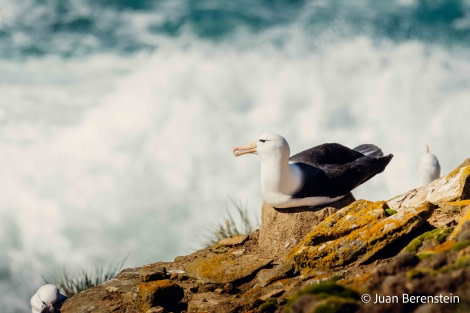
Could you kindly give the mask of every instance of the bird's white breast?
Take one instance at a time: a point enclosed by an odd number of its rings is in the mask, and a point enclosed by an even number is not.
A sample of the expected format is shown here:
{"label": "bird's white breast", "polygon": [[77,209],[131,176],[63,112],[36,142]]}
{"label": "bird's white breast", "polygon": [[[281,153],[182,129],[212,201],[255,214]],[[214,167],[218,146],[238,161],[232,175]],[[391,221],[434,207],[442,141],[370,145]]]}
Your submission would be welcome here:
{"label": "bird's white breast", "polygon": [[343,196],[332,198],[325,196],[298,198],[292,198],[292,195],[299,191],[303,185],[302,170],[295,164],[287,164],[286,167],[276,171],[276,168],[267,166],[262,166],[261,177],[261,187],[264,201],[276,208],[287,208],[309,206],[320,206],[332,203],[341,199]]}
{"label": "bird's white breast", "polygon": [[420,186],[428,184],[440,176],[440,165],[437,159],[432,153],[426,153],[421,156],[418,167],[418,182]]}

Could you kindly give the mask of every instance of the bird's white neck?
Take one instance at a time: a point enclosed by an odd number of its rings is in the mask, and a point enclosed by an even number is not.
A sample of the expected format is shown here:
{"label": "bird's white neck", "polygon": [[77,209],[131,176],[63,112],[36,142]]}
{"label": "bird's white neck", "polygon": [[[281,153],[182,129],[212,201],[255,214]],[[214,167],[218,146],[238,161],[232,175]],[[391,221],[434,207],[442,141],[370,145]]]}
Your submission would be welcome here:
{"label": "bird's white neck", "polygon": [[261,161],[261,187],[264,199],[270,202],[280,202],[284,201],[301,188],[302,180],[302,175],[300,169],[296,166],[288,163],[288,158],[284,157],[279,158],[271,158]]}

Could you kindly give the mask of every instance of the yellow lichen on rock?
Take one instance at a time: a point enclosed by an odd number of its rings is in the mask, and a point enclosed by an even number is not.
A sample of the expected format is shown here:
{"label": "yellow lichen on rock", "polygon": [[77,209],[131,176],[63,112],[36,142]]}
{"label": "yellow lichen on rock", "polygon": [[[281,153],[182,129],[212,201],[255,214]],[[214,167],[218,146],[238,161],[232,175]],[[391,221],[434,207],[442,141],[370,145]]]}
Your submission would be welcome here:
{"label": "yellow lichen on rock", "polygon": [[245,255],[237,256],[230,253],[226,253],[224,254],[215,254],[207,255],[206,257],[197,259],[189,264],[188,265],[185,270],[189,276],[206,283],[214,283],[223,284],[233,282],[251,275],[261,268],[269,264],[272,260],[253,255]]}
{"label": "yellow lichen on rock", "polygon": [[463,215],[465,207],[469,206],[470,209],[470,200],[466,199],[468,200],[446,201],[440,202],[438,205],[441,210],[446,213],[451,214],[458,214]]}
{"label": "yellow lichen on rock", "polygon": [[386,216],[385,211],[388,207],[384,201],[374,202],[363,200],[357,200],[348,206],[328,217],[314,228],[314,231],[310,232],[303,240],[302,243],[310,246],[314,245],[347,235],[353,231]]}
{"label": "yellow lichen on rock", "polygon": [[[383,202],[369,203],[370,213],[363,209],[355,210],[359,204],[355,203],[345,208],[338,213],[344,217],[349,213],[360,212],[355,218],[365,217],[367,222],[362,226],[343,236],[325,242],[315,243],[316,238],[321,237],[327,225],[330,225],[331,220],[335,220],[342,221],[346,225],[336,224],[335,227],[346,228],[351,225],[348,220],[354,220],[351,218],[346,219],[334,217],[334,216],[320,224],[308,235],[302,243],[293,249],[290,254],[297,269],[305,273],[311,271],[328,270],[357,261],[361,263],[368,260],[388,245],[420,226],[431,214],[435,206],[427,202],[418,208],[410,208],[399,212],[391,216],[386,217],[375,214],[378,207],[386,208]],[[365,205],[365,201],[361,204]]]}
{"label": "yellow lichen on rock", "polygon": [[456,240],[464,231],[468,231],[468,228],[470,228],[470,210],[468,210],[466,214],[461,218],[458,224],[455,228],[453,232],[451,234],[449,238],[450,239]]}

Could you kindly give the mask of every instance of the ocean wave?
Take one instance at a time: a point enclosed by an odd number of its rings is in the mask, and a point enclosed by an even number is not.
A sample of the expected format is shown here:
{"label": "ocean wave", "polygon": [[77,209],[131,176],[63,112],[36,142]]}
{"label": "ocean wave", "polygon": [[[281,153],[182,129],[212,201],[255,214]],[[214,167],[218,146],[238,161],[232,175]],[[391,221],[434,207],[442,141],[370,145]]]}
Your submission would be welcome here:
{"label": "ocean wave", "polygon": [[280,35],[272,38],[274,44],[289,35],[289,28],[298,28],[309,41],[332,36],[342,38],[366,35],[372,38],[403,41],[412,39],[438,44],[468,46],[470,35],[470,3],[461,0],[443,1],[411,0],[397,0],[384,3],[371,0],[358,2],[330,1],[260,1],[256,2],[241,0],[224,3],[207,0],[195,1],[184,0],[160,1],[143,0],[139,1],[110,1],[50,0],[46,1],[24,0],[3,0],[4,8],[0,14],[0,58],[18,58],[42,56],[52,54],[67,57],[76,57],[108,51],[125,55],[139,51],[152,51],[166,44],[168,40],[177,38],[189,46],[196,39],[217,42],[232,42],[243,37],[240,43],[247,42],[254,44],[259,40],[259,36],[276,30]]}
{"label": "ocean wave", "polygon": [[334,1],[288,1],[237,1],[223,4],[215,1],[60,1],[2,0],[7,9],[0,11],[0,153],[1,191],[9,197],[0,197],[0,303],[5,313],[28,312],[28,300],[44,276],[51,277],[63,268],[78,271],[107,259],[120,259],[129,253],[129,267],[168,259],[201,246],[207,224],[222,219],[232,194],[248,204],[251,216],[258,216],[261,203],[257,160],[249,157],[235,160],[231,154],[232,147],[247,142],[268,129],[283,134],[289,141],[293,152],[324,142],[340,142],[351,147],[367,141],[381,146],[385,152],[396,154],[386,171],[355,191],[356,197],[374,200],[387,199],[416,185],[416,163],[426,143],[440,159],[443,174],[468,157],[468,148],[462,141],[468,134],[470,63],[468,59],[468,3],[457,1],[440,2],[403,0],[384,3],[365,1],[357,4]]}
{"label": "ocean wave", "polygon": [[465,126],[469,114],[470,66],[465,52],[451,51],[417,42],[396,43],[390,40],[379,45],[369,38],[363,37],[321,45],[313,52],[303,48],[302,40],[294,40],[297,44],[274,49],[270,44],[243,51],[228,45],[202,42],[197,46],[167,46],[152,53],[124,57],[105,53],[75,60],[51,56],[27,61],[1,61],[0,66],[8,69],[0,85],[2,116],[0,120],[1,191],[9,196],[0,198],[0,213],[8,227],[0,227],[2,243],[0,286],[8,299],[16,299],[9,312],[21,312],[19,303],[27,303],[28,294],[41,283],[41,275],[49,277],[64,267],[78,271],[104,259],[116,259],[130,253],[128,263],[134,266],[158,260],[167,260],[198,247],[203,243],[205,227],[223,217],[230,196],[234,194],[248,204],[252,215],[257,215],[261,204],[257,160],[253,158],[234,159],[230,153],[233,146],[245,143],[266,130],[278,131],[289,140],[293,153],[323,142],[340,142],[351,147],[366,142],[379,144],[386,153],[395,153],[394,159],[386,171],[355,191],[356,197],[374,200],[387,199],[415,186],[416,163],[427,142],[440,160],[443,174],[468,157],[468,149],[460,139],[470,134]]}

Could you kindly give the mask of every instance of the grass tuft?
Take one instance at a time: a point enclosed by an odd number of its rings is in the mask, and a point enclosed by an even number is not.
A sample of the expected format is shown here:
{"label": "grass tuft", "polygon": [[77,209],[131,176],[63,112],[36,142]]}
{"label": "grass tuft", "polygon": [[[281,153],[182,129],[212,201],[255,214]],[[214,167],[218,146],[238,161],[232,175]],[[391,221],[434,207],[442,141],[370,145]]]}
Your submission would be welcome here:
{"label": "grass tuft", "polygon": [[62,293],[68,297],[70,297],[83,291],[90,288],[95,287],[103,283],[116,277],[122,269],[127,257],[118,263],[107,265],[109,266],[100,265],[96,267],[91,271],[82,270],[81,274],[71,274],[64,271],[61,277],[51,280],[49,280],[43,277],[44,282],[47,284],[53,284],[59,287]]}
{"label": "grass tuft", "polygon": [[222,223],[211,226],[210,233],[208,236],[208,241],[207,246],[210,246],[223,239],[238,235],[244,234],[248,235],[254,232],[257,228],[259,223],[251,220],[249,216],[247,206],[239,200],[232,197],[230,201],[232,205],[232,210],[235,210],[235,217],[231,214],[229,209],[227,209],[227,216]]}

